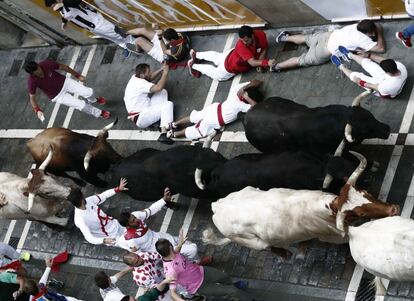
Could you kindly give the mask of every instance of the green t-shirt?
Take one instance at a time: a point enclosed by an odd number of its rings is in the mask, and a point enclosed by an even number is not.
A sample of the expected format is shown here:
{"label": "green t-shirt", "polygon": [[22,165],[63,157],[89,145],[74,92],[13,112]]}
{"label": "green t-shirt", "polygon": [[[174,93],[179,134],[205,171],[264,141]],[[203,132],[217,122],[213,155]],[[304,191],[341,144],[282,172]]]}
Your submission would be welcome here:
{"label": "green t-shirt", "polygon": [[159,292],[156,288],[152,288],[143,295],[139,297],[138,296],[138,301],[157,301],[158,297],[160,296],[161,292]]}

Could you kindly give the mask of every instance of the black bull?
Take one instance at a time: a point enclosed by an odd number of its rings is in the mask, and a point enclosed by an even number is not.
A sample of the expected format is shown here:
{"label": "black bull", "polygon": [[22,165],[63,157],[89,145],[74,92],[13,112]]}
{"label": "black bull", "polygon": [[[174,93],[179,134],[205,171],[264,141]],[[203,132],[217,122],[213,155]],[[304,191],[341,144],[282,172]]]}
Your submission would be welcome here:
{"label": "black bull", "polygon": [[[128,190],[124,192],[133,198],[145,201],[154,201],[161,198],[165,187],[169,187],[173,193],[178,193],[191,197],[202,199],[215,199],[225,196],[231,192],[240,190],[247,186],[252,186],[265,190],[275,187],[280,187],[296,189],[322,189],[322,184],[327,171],[335,178],[329,191],[338,192],[344,183],[343,178],[349,176],[358,164],[357,160],[351,161],[341,158],[332,158],[332,156],[317,156],[301,152],[274,154],[247,154],[228,160],[210,149],[201,148],[192,146],[179,146],[165,151],[147,148],[139,151],[124,159],[113,167],[111,171],[112,185],[117,185],[121,177],[128,178]],[[194,174],[196,168],[203,169],[202,180],[206,187],[204,191],[200,189],[195,185]]]}
{"label": "black bull", "polygon": [[255,147],[263,152],[276,152],[302,150],[318,153],[333,153],[336,149],[344,137],[344,130],[348,122],[352,127],[352,136],[355,141],[351,144],[359,145],[364,139],[373,138],[378,138],[387,139],[390,133],[389,126],[379,121],[368,111],[358,106],[353,107],[349,107],[341,105],[330,105],[325,107],[309,108],[305,106],[286,99],[275,97],[271,97],[253,107],[245,116],[245,131],[248,141]]}

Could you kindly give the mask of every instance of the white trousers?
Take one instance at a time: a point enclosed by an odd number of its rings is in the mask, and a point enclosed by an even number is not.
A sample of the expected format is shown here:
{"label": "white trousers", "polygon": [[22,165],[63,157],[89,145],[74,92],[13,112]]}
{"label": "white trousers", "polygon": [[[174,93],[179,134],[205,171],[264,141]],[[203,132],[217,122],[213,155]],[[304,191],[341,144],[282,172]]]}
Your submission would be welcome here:
{"label": "white trousers", "polygon": [[196,124],[185,129],[185,137],[189,139],[195,140],[209,135],[215,131],[215,129],[220,129],[221,126],[218,122],[217,111],[217,107],[220,103],[214,103],[200,111],[193,110],[190,115],[190,121]]}
{"label": "white trousers", "polygon": [[111,41],[119,45],[120,47],[125,48],[127,43],[133,43],[134,39],[131,35],[129,35],[125,38],[115,32],[115,25],[107,20],[99,13],[98,14],[98,20],[95,25],[95,28],[90,30],[93,33],[101,37]]}
{"label": "white trousers", "polygon": [[147,54],[154,58],[156,60],[161,63],[164,61],[164,54],[161,47],[160,41],[157,34],[154,34],[153,38],[152,38],[151,42],[153,45],[153,46],[149,52]]}
{"label": "white trousers", "polygon": [[141,128],[145,128],[149,126],[158,121],[160,121],[160,127],[165,127],[173,121],[173,103],[168,100],[168,92],[164,89],[161,91],[153,94],[147,107],[141,111],[137,120],[136,125]]}
{"label": "white trousers", "polygon": [[228,55],[233,49],[231,49],[222,53],[214,51],[196,52],[196,58],[201,59],[212,62],[215,66],[208,64],[193,64],[192,68],[202,73],[215,80],[222,81],[227,80],[231,78],[236,74],[230,73],[226,70],[224,64],[225,60]]}
{"label": "white trousers", "polygon": [[93,93],[93,89],[85,86],[78,82],[70,78],[66,78],[62,89],[56,97],[50,101],[65,105],[94,116],[95,117],[100,117],[102,111],[99,109],[94,107],[82,100],[71,94],[77,94],[82,97],[88,100],[89,103],[93,103],[97,101]]}

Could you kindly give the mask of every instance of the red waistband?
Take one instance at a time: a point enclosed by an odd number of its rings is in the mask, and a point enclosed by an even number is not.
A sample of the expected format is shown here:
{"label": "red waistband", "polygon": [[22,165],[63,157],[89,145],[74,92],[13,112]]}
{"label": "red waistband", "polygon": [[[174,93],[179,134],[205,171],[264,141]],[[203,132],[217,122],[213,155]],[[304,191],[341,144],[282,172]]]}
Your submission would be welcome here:
{"label": "red waistband", "polygon": [[224,126],[225,124],[222,113],[222,103],[219,103],[217,107],[217,111],[218,121],[220,126]]}

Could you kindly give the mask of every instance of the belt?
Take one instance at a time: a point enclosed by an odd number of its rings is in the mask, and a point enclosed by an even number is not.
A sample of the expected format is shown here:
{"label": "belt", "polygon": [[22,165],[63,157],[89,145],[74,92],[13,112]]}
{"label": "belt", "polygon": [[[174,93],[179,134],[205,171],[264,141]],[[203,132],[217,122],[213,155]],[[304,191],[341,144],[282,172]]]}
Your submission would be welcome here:
{"label": "belt", "polygon": [[218,121],[220,126],[224,126],[225,124],[222,113],[222,103],[219,103],[217,107],[217,113]]}

